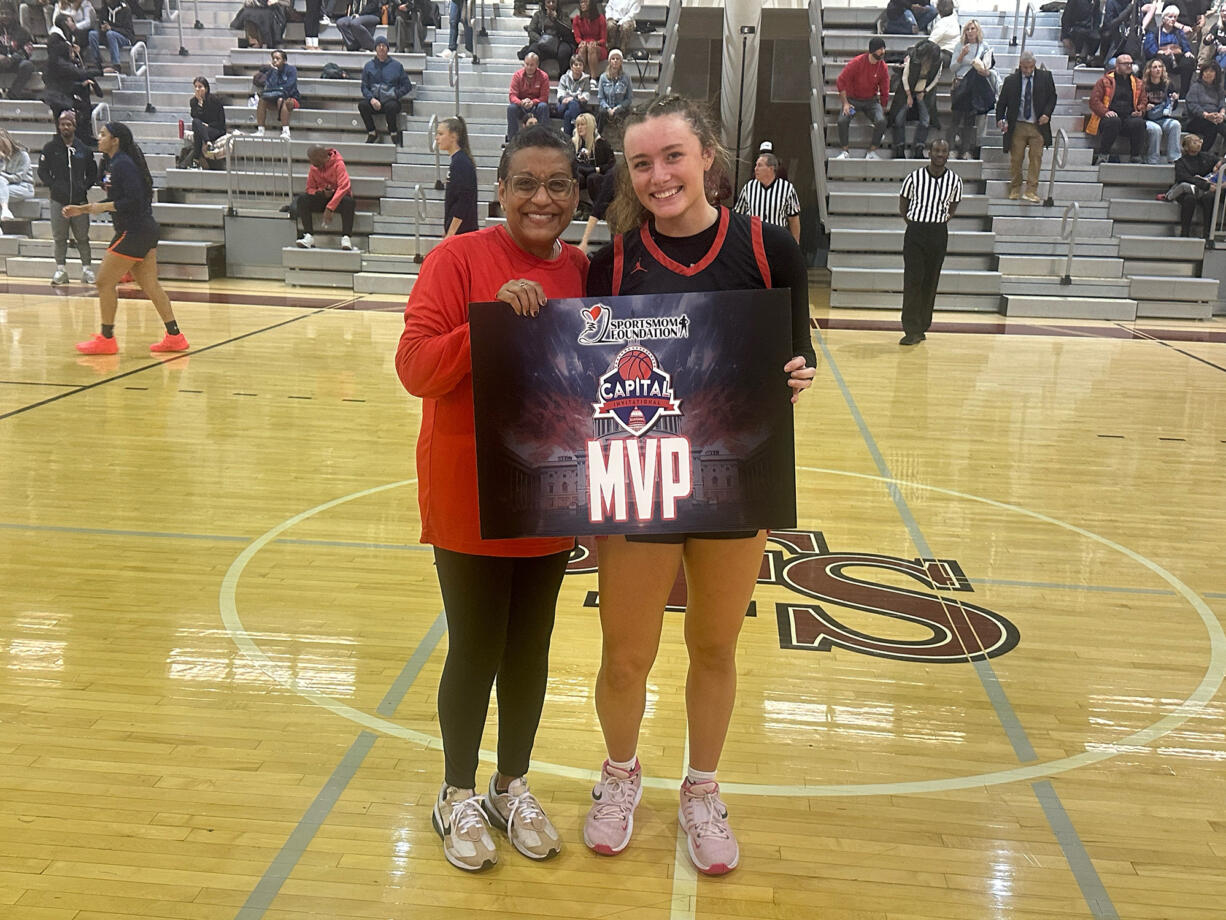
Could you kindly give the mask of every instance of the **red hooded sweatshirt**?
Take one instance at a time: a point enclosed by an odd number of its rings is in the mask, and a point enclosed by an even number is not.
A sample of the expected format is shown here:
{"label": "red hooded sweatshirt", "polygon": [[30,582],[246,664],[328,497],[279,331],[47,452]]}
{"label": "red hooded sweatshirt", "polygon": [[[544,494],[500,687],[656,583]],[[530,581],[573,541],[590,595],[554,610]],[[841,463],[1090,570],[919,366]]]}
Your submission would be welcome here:
{"label": "red hooded sweatshirt", "polygon": [[308,174],[306,188],[308,195],[320,192],[333,192],[326,210],[335,211],[343,197],[351,194],[351,182],[344,162],[338,151],[330,148],[328,152],[328,160],[322,169],[312,165]]}

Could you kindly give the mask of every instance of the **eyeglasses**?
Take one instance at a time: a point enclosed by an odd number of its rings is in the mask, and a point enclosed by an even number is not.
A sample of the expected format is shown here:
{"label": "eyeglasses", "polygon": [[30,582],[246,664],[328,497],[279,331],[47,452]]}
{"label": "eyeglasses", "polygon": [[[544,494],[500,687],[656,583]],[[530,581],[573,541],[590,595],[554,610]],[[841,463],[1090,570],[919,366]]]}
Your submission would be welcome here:
{"label": "eyeglasses", "polygon": [[573,178],[560,176],[552,176],[546,179],[539,179],[535,176],[528,174],[516,174],[507,180],[509,188],[516,197],[529,198],[534,197],[539,189],[544,186],[550,198],[559,201],[567,199],[573,192],[578,181]]}

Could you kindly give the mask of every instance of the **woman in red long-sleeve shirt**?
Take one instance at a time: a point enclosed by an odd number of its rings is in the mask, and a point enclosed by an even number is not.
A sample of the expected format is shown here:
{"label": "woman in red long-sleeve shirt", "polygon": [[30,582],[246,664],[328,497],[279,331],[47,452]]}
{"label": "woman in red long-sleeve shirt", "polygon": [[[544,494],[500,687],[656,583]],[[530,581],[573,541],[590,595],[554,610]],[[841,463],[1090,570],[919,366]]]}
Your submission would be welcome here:
{"label": "woman in red long-sleeve shirt", "polygon": [[590,79],[595,81],[599,75],[602,63],[608,56],[606,18],[600,11],[596,0],[580,0],[579,8],[572,18],[572,30],[577,43],[576,55],[584,61],[585,69]]}
{"label": "woman in red long-sleeve shirt", "polygon": [[[448,624],[449,646],[438,695],[446,773],[432,816],[448,862],[470,872],[491,866],[498,860],[487,821],[504,830],[514,847],[529,858],[546,859],[560,851],[560,836],[528,789],[526,774],[544,699],[555,604],[574,539],[482,539],[479,526],[468,304],[504,300],[522,315],[534,315],[551,298],[583,297],[588,261],[577,248],[559,242],[578,202],[574,149],[561,135],[539,125],[518,133],[506,146],[498,170],[498,193],[507,224],[451,237],[430,251],[410,296],[396,358],[397,371],[406,390],[423,400],[417,459],[423,542],[432,544]],[[474,794],[480,743],[495,677],[498,691],[498,763],[486,796]]]}

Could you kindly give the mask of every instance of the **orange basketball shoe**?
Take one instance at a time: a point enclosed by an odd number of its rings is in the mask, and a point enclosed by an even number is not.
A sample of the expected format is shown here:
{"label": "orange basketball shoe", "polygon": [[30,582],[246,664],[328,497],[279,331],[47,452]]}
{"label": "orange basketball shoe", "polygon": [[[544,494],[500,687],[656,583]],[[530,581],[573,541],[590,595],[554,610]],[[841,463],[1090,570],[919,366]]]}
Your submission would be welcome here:
{"label": "orange basketball shoe", "polygon": [[162,340],[149,346],[151,352],[181,352],[189,350],[190,346],[186,338],[183,334],[172,335],[167,333]]}
{"label": "orange basketball shoe", "polygon": [[75,347],[80,353],[90,355],[110,355],[117,354],[118,350],[117,340],[113,337],[109,338],[105,337],[100,334],[94,334],[90,340],[76,343]]}

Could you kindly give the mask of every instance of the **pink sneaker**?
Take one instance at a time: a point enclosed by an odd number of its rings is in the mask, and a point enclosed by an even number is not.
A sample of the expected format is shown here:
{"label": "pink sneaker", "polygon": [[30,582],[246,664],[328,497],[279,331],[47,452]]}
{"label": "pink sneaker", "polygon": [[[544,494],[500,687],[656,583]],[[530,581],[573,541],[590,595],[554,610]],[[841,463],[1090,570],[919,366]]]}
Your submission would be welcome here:
{"label": "pink sneaker", "polygon": [[167,333],[162,340],[149,346],[150,351],[155,353],[166,352],[180,352],[189,350],[190,347],[188,342],[183,334],[171,335]]}
{"label": "pink sneaker", "polygon": [[75,347],[78,352],[88,355],[110,355],[117,354],[118,350],[117,340],[113,337],[109,338],[105,337],[100,334],[94,334],[90,340],[84,342],[76,343]]}
{"label": "pink sneaker", "polygon": [[585,820],[583,833],[585,845],[597,853],[610,856],[620,853],[628,844],[633,831],[633,813],[642,796],[642,771],[637,759],[633,771],[627,771],[611,766],[607,760],[602,767],[600,782],[593,788],[592,797],[594,802]]}
{"label": "pink sneaker", "polygon": [[728,812],[719,795],[719,784],[713,781],[693,784],[687,779],[681,786],[680,797],[679,820],[687,835],[689,855],[696,868],[704,874],[717,875],[728,873],[737,867],[739,860],[739,846],[727,822]]}

